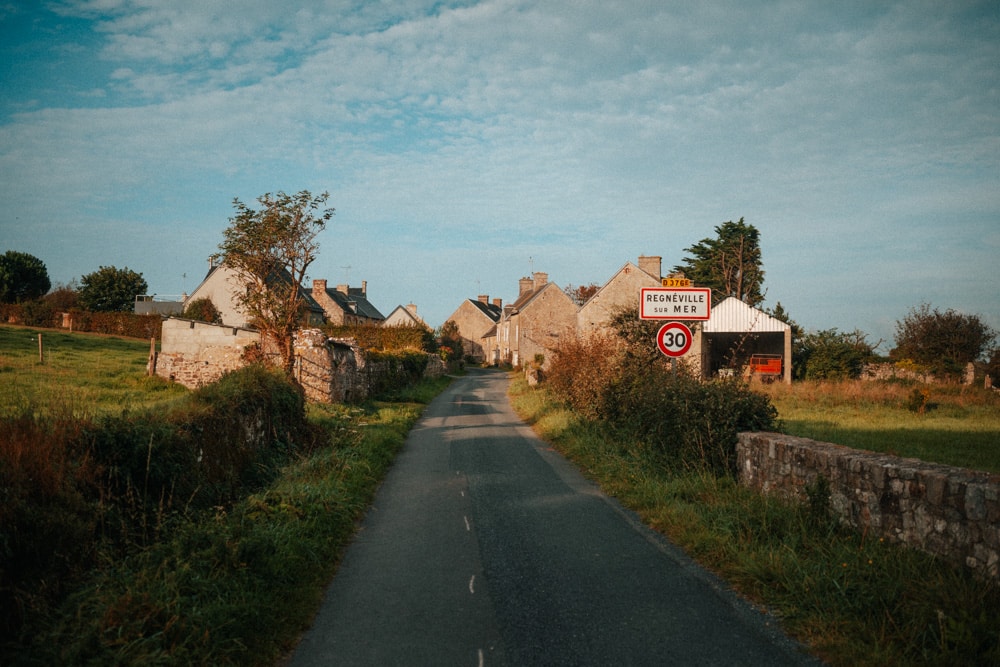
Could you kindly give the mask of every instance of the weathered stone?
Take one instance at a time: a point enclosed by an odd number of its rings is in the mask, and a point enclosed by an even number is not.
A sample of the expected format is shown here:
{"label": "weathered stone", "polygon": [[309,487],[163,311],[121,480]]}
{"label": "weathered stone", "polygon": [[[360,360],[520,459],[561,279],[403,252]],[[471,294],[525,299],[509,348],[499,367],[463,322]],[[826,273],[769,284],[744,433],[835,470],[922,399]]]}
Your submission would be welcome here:
{"label": "weathered stone", "polygon": [[[804,486],[821,476],[831,483],[831,509],[850,524],[885,539],[898,540],[956,563],[964,563],[983,576],[998,578],[1000,545],[1000,476],[958,468],[864,452],[802,438],[766,433],[740,434],[737,453],[742,485],[805,501]],[[785,464],[777,453],[784,453],[795,465]]]}

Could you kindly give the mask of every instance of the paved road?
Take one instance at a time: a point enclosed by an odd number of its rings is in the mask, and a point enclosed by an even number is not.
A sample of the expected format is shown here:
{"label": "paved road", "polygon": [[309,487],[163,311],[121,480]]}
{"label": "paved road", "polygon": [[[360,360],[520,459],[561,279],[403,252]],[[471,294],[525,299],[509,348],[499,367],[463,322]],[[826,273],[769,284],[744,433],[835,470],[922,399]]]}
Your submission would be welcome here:
{"label": "paved road", "polygon": [[506,396],[507,375],[477,370],[458,380],[427,408],[397,459],[327,593],[321,611],[291,660],[292,667],[343,665],[490,666],[495,665],[815,665],[761,616],[613,501],[603,495],[513,414]]}

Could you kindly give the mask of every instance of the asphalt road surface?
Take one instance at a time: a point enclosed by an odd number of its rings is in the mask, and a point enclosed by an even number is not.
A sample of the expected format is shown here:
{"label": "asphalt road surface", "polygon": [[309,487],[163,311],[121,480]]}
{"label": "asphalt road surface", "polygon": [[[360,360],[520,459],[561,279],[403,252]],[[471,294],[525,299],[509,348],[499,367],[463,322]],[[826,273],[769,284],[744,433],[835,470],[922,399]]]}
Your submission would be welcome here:
{"label": "asphalt road surface", "polygon": [[720,581],[691,563],[683,554],[598,490],[513,414],[506,395],[507,375],[473,369],[428,406],[389,473],[329,589],[313,627],[306,634],[289,663],[294,667],[343,665],[471,666],[516,665],[792,665],[817,664],[779,632],[772,621],[733,595]]}

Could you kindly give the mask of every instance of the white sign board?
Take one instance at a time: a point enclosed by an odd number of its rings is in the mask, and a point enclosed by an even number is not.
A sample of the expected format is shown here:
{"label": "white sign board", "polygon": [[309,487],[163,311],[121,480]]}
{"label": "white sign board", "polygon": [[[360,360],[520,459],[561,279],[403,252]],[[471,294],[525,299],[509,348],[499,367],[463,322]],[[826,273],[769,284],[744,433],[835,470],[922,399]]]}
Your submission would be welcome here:
{"label": "white sign board", "polygon": [[708,320],[710,315],[711,293],[710,288],[642,288],[640,294],[639,314],[641,319],[684,320]]}

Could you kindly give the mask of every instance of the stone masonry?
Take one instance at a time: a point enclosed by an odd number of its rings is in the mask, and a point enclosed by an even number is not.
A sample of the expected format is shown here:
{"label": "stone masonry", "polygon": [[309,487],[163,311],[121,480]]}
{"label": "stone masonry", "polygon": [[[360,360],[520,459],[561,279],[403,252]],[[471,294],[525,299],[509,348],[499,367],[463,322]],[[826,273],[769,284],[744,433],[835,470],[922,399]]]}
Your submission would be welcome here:
{"label": "stone masonry", "polygon": [[169,318],[162,323],[161,352],[157,355],[156,374],[190,388],[195,388],[216,381],[225,373],[244,366],[243,352],[246,347],[259,342],[259,334],[255,331],[243,328],[217,325],[177,318]]}
{"label": "stone masonry", "polygon": [[748,487],[798,500],[807,499],[806,488],[823,476],[829,483],[831,508],[847,523],[869,534],[900,542],[970,568],[982,575],[995,579],[1000,577],[1000,475],[992,474],[858,450],[828,443],[774,433],[740,433],[737,448],[737,459],[741,484]]}
{"label": "stone masonry", "polygon": [[[303,329],[296,334],[294,344],[296,360],[294,370],[297,379],[304,389],[307,400],[325,403],[358,402],[367,398],[371,387],[385,381],[407,381],[396,377],[400,370],[382,362],[370,362],[353,339],[329,339],[320,329]],[[156,358],[156,374],[192,389],[217,381],[222,375],[246,365],[244,349],[261,341],[256,331],[169,317],[163,324],[161,351]],[[445,372],[444,364],[437,355],[428,355],[428,364],[424,374],[427,378],[439,376]]]}

